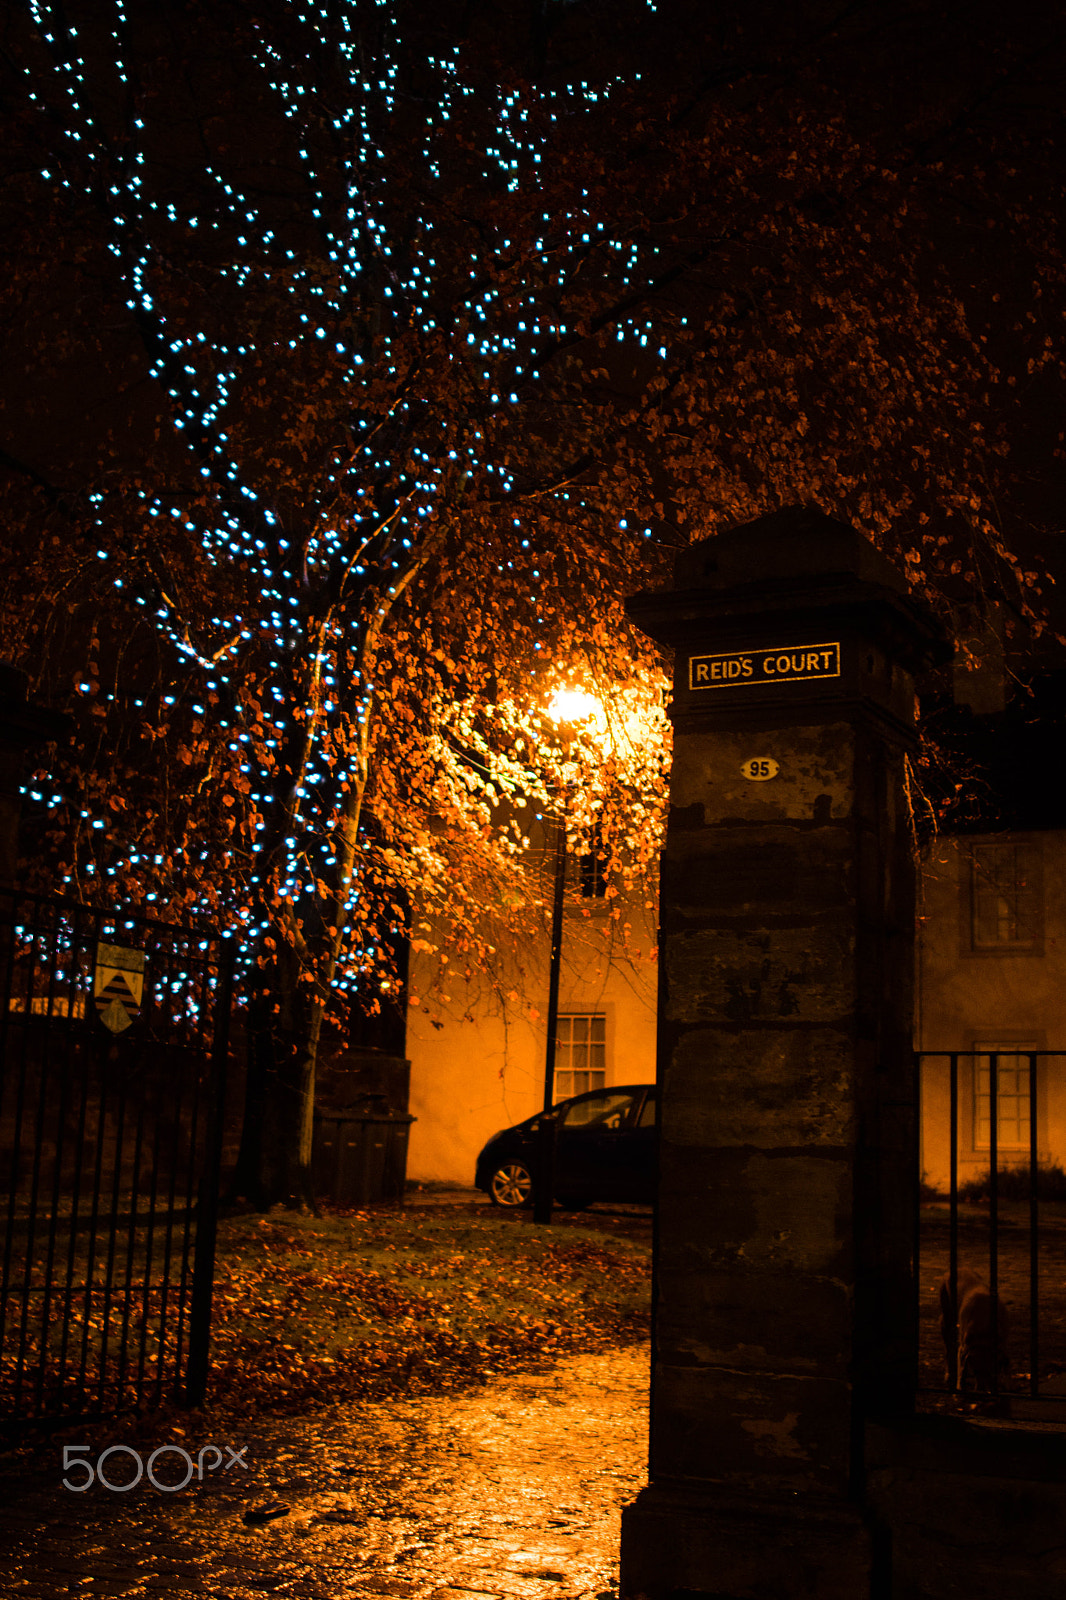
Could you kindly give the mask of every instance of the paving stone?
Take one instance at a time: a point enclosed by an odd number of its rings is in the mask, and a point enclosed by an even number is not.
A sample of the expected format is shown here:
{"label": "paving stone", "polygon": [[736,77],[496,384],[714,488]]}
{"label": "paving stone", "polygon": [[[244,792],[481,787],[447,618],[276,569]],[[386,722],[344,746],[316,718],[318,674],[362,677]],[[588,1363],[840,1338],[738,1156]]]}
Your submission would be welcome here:
{"label": "paving stone", "polygon": [[[144,1485],[122,1495],[95,1487],[78,1496],[61,1488],[58,1450],[6,1477],[0,1464],[0,1543],[6,1550],[4,1600],[61,1600],[78,1593],[118,1600],[166,1594],[169,1600],[241,1600],[264,1594],[316,1600],[610,1600],[616,1578],[620,1509],[643,1486],[647,1449],[647,1347],[571,1359],[550,1374],[497,1380],[475,1394],[358,1404],[304,1418],[271,1419],[242,1428],[231,1444],[247,1444],[248,1475],[197,1484],[166,1498]],[[276,1500],[289,1505],[289,1515],[255,1528],[241,1521],[246,1509]]]}

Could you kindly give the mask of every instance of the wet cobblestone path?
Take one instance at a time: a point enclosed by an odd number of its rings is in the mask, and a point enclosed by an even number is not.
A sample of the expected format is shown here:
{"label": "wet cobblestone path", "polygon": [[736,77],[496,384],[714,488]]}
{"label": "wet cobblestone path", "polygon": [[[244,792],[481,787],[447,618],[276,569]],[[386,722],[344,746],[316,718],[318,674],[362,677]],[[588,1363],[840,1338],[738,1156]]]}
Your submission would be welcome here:
{"label": "wet cobblestone path", "polygon": [[[63,1488],[61,1452],[54,1452],[54,1470],[5,1481],[6,1504],[0,1510],[0,1590],[5,1600],[57,1600],[68,1595],[197,1597],[292,1596],[307,1600],[392,1596],[423,1600],[595,1600],[611,1600],[616,1593],[620,1511],[646,1481],[648,1352],[646,1345],[575,1358],[548,1373],[503,1377],[474,1394],[358,1404],[308,1417],[259,1422],[214,1439],[220,1447],[245,1448],[243,1462],[178,1492],[164,1493],[143,1481],[125,1493],[96,1484],[81,1494]],[[135,1473],[129,1457],[106,1468],[116,1482]],[[288,1513],[256,1525],[244,1517],[285,1507]],[[186,1439],[190,1455],[209,1440]]]}

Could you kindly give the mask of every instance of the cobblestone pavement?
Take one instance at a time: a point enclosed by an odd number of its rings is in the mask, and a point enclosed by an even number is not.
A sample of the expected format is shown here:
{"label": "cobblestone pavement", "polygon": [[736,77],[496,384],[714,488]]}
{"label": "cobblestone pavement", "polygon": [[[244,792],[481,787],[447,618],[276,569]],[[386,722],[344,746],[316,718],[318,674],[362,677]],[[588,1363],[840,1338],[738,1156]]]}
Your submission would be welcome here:
{"label": "cobblestone pavement", "polygon": [[[578,1357],[546,1374],[509,1376],[474,1394],[358,1404],[308,1417],[253,1424],[213,1442],[244,1452],[243,1464],[216,1469],[178,1492],[162,1492],[144,1480],[124,1493],[94,1484],[82,1494],[64,1488],[61,1457],[5,1487],[7,1502],[0,1511],[0,1592],[5,1600],[56,1600],[68,1596],[240,1597],[267,1594],[311,1600],[391,1596],[432,1600],[613,1600],[616,1591],[620,1509],[646,1481],[648,1347],[638,1347]],[[134,1460],[119,1453],[103,1469],[116,1484],[135,1475]],[[158,1460],[156,1477],[185,1470],[180,1457]],[[258,1524],[244,1519],[285,1507],[288,1513]],[[190,1456],[211,1440],[185,1439]]]}

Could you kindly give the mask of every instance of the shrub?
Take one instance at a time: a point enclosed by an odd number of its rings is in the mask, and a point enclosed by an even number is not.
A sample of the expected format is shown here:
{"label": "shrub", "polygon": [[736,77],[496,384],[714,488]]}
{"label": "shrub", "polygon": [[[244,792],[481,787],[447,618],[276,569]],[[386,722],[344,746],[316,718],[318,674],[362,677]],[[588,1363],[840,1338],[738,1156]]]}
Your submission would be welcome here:
{"label": "shrub", "polygon": [[[1066,1201],[1066,1172],[1059,1163],[1052,1161],[1039,1161],[1037,1168],[1037,1199],[1043,1201]],[[1028,1164],[1021,1166],[1006,1166],[998,1169],[998,1194],[1001,1199],[1009,1201],[1027,1201],[1030,1197],[1030,1170]],[[971,1203],[985,1202],[989,1199],[991,1175],[990,1169],[959,1185],[959,1199]]]}

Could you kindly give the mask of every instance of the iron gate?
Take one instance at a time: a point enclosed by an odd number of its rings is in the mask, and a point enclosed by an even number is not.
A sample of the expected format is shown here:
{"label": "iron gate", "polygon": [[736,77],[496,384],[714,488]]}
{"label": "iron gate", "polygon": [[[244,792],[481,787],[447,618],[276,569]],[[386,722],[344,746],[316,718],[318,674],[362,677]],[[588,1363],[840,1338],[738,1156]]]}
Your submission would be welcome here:
{"label": "iron gate", "polygon": [[232,941],[136,916],[13,891],[0,891],[0,1155],[7,1192],[0,1298],[0,1415],[8,1428],[90,1419],[157,1404],[169,1396],[197,1404],[205,1389],[234,948]]}
{"label": "iron gate", "polygon": [[[1001,1399],[1015,1416],[1066,1422],[1066,1327],[1060,1314],[1066,1211],[1060,1169],[1050,1168],[1040,1155],[1040,1111],[1066,1080],[1066,1051],[1006,1047],[917,1053],[918,1115],[924,1162],[935,1181],[919,1180],[915,1251],[920,1390],[927,1402],[957,1392],[972,1400]],[[956,1345],[963,1322],[957,1286],[964,1271],[974,1274],[987,1301],[972,1336],[977,1354],[972,1373],[962,1372]],[[982,1168],[960,1183],[961,1154],[972,1168]]]}

